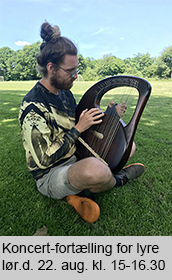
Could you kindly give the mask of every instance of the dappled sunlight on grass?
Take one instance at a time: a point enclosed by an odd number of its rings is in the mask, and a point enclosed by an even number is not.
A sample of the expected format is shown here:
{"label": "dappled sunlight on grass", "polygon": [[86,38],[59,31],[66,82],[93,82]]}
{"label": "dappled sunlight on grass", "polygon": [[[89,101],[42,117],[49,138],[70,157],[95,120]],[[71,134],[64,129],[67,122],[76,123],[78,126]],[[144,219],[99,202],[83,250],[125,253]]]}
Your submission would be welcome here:
{"label": "dappled sunlight on grass", "polygon": [[7,122],[12,122],[17,120],[15,119],[4,119],[0,122],[4,123]]}
{"label": "dappled sunlight on grass", "polygon": [[12,111],[18,111],[18,108],[16,107],[14,108],[9,109]]}
{"label": "dappled sunlight on grass", "polygon": [[9,102],[4,102],[3,105],[7,105],[11,103]]}
{"label": "dappled sunlight on grass", "polygon": [[154,120],[149,118],[149,119],[144,117],[144,119],[142,116],[142,123],[144,123],[144,125],[149,125],[150,126],[157,125],[157,124],[161,122],[158,120]]}
{"label": "dappled sunlight on grass", "polygon": [[158,123],[160,122],[157,121],[153,121],[149,122],[145,122],[144,125],[153,126],[157,124]]}

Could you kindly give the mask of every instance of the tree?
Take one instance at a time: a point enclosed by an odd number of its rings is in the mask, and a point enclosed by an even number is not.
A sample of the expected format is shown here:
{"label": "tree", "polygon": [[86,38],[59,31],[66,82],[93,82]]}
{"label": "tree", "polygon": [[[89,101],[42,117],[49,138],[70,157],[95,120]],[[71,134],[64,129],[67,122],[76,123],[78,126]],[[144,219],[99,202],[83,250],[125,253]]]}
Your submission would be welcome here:
{"label": "tree", "polygon": [[168,66],[171,71],[172,71],[172,46],[171,46],[167,48],[163,51],[163,52],[161,56],[162,61]]}
{"label": "tree", "polygon": [[93,58],[88,57],[84,59],[85,63],[86,63],[86,67],[88,67],[92,69],[96,68],[95,67],[96,60]]}
{"label": "tree", "polygon": [[125,65],[123,61],[122,60],[111,55],[107,55],[103,57],[103,59],[98,60],[98,67],[97,72],[99,76],[103,78],[107,76],[111,76],[123,73],[125,70]]}
{"label": "tree", "polygon": [[147,71],[148,67],[152,65],[155,61],[155,58],[151,58],[149,53],[143,54],[139,53],[132,58],[128,58],[124,60],[125,64],[126,64],[126,68],[128,68],[133,69],[132,73],[140,73],[142,77],[143,76],[147,76]]}
{"label": "tree", "polygon": [[12,56],[10,56],[6,62],[6,70],[7,68],[6,79],[9,80],[35,80],[39,78],[40,76],[37,71],[36,68],[36,57],[39,51],[40,45],[40,41],[36,43],[28,46],[23,47],[23,49],[15,52],[14,51]]}
{"label": "tree", "polygon": [[155,63],[149,66],[148,67],[146,71],[146,75],[148,78],[152,78],[157,76],[157,64]]}
{"label": "tree", "polygon": [[9,58],[6,63],[6,80],[19,80],[19,72],[17,68],[18,58],[19,51],[17,51],[13,53],[13,56],[9,57]]}
{"label": "tree", "polygon": [[82,55],[80,53],[78,56],[80,70],[80,74],[84,74],[83,73],[86,68],[87,67],[84,59]]}
{"label": "tree", "polygon": [[162,52],[162,53],[160,57],[158,58],[156,63],[157,67],[156,74],[161,78],[169,78],[171,77],[172,67],[172,46],[171,46],[167,48]]}
{"label": "tree", "polygon": [[8,47],[2,47],[4,48],[0,48],[0,76],[4,76],[4,79],[6,79],[7,71],[7,60],[13,56],[14,52],[13,50],[12,50]]}

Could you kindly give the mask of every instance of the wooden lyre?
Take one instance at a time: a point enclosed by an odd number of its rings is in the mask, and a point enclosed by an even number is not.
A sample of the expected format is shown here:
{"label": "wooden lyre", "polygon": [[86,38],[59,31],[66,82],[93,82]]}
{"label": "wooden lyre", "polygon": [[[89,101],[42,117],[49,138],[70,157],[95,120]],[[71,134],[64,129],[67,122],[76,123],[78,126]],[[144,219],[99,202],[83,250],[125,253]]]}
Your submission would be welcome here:
{"label": "wooden lyre", "polygon": [[100,103],[101,99],[105,93],[112,89],[124,87],[135,88],[138,95],[137,103],[133,114],[131,119],[125,127],[121,124],[119,116],[115,113],[116,114],[109,114],[105,112],[105,114],[102,120],[101,124],[92,126],[89,129],[82,133],[76,143],[77,148],[76,155],[78,160],[90,156],[94,156],[101,160],[108,165],[111,170],[114,174],[123,168],[127,161],[129,157],[131,150],[137,126],[145,106],[147,102],[151,92],[151,86],[149,82],[144,79],[132,76],[125,76],[120,75],[106,78],[96,83],[85,92],[78,105],[76,111],[76,124],[82,111],[86,109],[90,109],[95,107],[100,109]]}

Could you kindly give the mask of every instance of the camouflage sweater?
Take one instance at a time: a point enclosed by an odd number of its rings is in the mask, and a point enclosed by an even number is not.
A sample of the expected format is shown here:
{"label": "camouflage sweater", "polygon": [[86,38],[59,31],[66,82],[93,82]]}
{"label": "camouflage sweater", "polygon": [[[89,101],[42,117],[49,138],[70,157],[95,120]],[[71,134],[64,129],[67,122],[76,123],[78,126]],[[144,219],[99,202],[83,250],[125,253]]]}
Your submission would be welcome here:
{"label": "camouflage sweater", "polygon": [[60,164],[67,160],[74,154],[76,149],[75,142],[80,135],[80,133],[74,128],[75,122],[75,116],[76,102],[71,92],[60,90],[58,95],[55,95],[49,91],[39,82],[28,92],[28,93],[24,98],[21,105],[19,113],[19,119],[22,131],[22,137],[24,148],[26,152],[26,160],[29,171],[30,171],[35,179],[41,178],[50,168]]}

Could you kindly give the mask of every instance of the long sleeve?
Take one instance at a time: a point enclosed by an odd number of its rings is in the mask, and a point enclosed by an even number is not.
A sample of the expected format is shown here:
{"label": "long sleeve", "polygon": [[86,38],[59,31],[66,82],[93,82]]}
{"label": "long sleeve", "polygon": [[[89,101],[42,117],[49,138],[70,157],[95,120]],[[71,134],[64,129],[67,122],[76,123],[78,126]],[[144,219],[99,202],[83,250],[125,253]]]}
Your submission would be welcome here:
{"label": "long sleeve", "polygon": [[58,100],[58,104],[53,104],[50,102],[47,106],[43,103],[47,102],[36,102],[32,100],[28,101],[26,98],[22,103],[19,114],[19,118],[21,126],[22,132],[23,145],[25,149],[26,153],[26,159],[28,168],[34,177],[40,176],[41,171],[61,163],[69,158],[74,154],[76,149],[75,142],[80,135],[80,133],[74,128],[75,122],[75,102],[66,98],[64,104]]}
{"label": "long sleeve", "polygon": [[[23,133],[23,138],[25,142],[25,146],[27,146],[27,150],[29,150],[32,156],[34,161],[39,168],[43,169],[47,168],[64,159],[69,157],[74,154],[75,150],[75,142],[80,134],[74,127],[69,127],[63,128],[58,125],[55,127],[49,125],[51,124],[47,124],[47,120],[37,112],[36,113],[33,109],[25,116],[22,127]],[[74,123],[70,121],[70,126],[74,126]]]}

